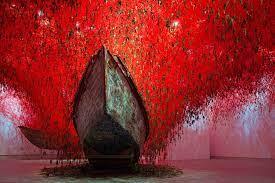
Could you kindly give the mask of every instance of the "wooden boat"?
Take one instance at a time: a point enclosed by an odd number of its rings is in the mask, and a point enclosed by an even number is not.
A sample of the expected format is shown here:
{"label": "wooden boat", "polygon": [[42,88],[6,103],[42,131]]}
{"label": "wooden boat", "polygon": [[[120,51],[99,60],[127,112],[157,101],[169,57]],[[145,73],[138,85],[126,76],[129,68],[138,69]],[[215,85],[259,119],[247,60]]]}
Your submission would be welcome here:
{"label": "wooden boat", "polygon": [[102,47],[97,54],[93,56],[88,64],[84,73],[77,92],[75,98],[73,109],[73,118],[74,124],[84,149],[85,156],[95,165],[101,165],[106,166],[127,164],[131,162],[136,162],[139,158],[139,156],[149,132],[147,114],[140,96],[129,73],[118,57],[112,56],[106,48]]}
{"label": "wooden boat", "polygon": [[62,158],[61,159],[67,158],[71,159],[80,158],[81,156],[81,148],[79,145],[78,141],[79,139],[75,136],[74,136],[67,131],[65,130],[59,133],[53,132],[46,132],[40,129],[35,129],[23,126],[18,126],[22,133],[29,141],[31,143],[37,147],[41,149],[56,150],[57,150],[57,154],[56,159]]}
{"label": "wooden boat", "polygon": [[39,148],[43,149],[58,150],[63,149],[64,147],[62,144],[61,146],[58,140],[55,136],[52,136],[41,131],[42,130],[34,129],[22,126],[18,126],[21,131],[23,134],[31,143]]}

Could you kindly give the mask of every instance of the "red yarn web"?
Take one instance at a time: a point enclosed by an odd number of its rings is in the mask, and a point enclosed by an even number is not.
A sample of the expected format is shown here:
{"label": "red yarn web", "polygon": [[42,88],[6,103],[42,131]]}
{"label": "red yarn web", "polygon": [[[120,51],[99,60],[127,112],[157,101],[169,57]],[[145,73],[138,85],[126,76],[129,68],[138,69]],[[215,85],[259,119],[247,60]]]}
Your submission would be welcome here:
{"label": "red yarn web", "polygon": [[[177,128],[183,123],[193,124],[192,116],[200,113],[201,106],[206,105],[217,96],[221,97],[227,93],[242,89],[239,95],[245,97],[247,93],[257,92],[261,78],[268,77],[274,84],[274,54],[272,42],[271,18],[272,14],[271,1],[253,0],[223,0],[219,1],[209,0],[194,0],[188,1],[166,0],[139,0],[135,1],[117,0],[108,0],[76,1],[72,0],[28,1],[8,0],[0,3],[0,85],[13,90],[20,99],[26,114],[24,118],[15,120],[28,127],[39,129],[58,138],[60,144],[70,142],[70,146],[67,150],[79,151],[77,135],[72,124],[71,114],[74,96],[88,60],[103,44],[112,54],[120,57],[128,69],[144,101],[149,116],[150,130],[150,136],[145,146],[144,155],[154,157],[163,150],[173,137]],[[0,112],[7,114],[2,107]],[[269,98],[274,101],[274,94]]]}

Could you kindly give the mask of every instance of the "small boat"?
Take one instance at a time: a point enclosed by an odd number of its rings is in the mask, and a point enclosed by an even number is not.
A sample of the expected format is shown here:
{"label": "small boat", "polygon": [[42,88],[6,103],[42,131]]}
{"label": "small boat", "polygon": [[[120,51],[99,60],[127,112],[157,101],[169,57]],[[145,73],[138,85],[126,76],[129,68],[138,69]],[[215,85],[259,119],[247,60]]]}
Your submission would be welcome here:
{"label": "small boat", "polygon": [[56,131],[52,132],[46,132],[43,130],[39,129],[35,129],[23,126],[18,126],[22,133],[29,141],[31,143],[37,147],[41,149],[53,150],[57,150],[57,159],[62,158],[73,158],[71,159],[80,158],[81,156],[81,152],[82,152],[78,142],[79,142],[77,137],[73,135],[69,132],[65,130],[60,133],[56,133]]}
{"label": "small boat", "polygon": [[18,126],[21,131],[26,138],[34,145],[41,149],[58,150],[62,149],[65,146],[60,145],[60,143],[58,143],[58,139],[54,136],[52,136],[46,133],[41,131],[42,130],[34,129],[22,126]]}
{"label": "small boat", "polygon": [[147,114],[141,98],[133,81],[128,71],[119,58],[111,55],[109,51],[103,46],[97,54],[93,56],[88,64],[80,82],[78,91],[76,92],[73,109],[73,119],[75,128],[78,134],[86,156],[91,164],[109,167],[137,162],[142,151],[143,145],[148,136],[149,128]]}

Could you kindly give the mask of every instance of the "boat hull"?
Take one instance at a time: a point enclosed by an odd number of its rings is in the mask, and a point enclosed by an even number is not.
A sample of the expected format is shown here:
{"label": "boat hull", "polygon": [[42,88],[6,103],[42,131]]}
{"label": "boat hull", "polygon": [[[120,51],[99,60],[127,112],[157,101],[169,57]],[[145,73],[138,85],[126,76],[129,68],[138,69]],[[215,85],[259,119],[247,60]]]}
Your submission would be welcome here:
{"label": "boat hull", "polygon": [[112,164],[120,164],[132,162],[137,162],[144,143],[148,135],[149,130],[147,114],[140,96],[127,70],[118,57],[112,56],[104,47],[94,56],[93,56],[87,67],[79,86],[78,92],[76,93],[73,114],[74,124],[79,136],[84,149],[85,154],[91,163],[98,164],[104,164],[109,166]]}
{"label": "boat hull", "polygon": [[18,127],[24,135],[31,143],[39,148],[44,149],[55,150],[59,150],[65,147],[65,145],[58,141],[58,139],[47,134],[42,132],[41,130],[28,128],[29,127],[19,126]]}

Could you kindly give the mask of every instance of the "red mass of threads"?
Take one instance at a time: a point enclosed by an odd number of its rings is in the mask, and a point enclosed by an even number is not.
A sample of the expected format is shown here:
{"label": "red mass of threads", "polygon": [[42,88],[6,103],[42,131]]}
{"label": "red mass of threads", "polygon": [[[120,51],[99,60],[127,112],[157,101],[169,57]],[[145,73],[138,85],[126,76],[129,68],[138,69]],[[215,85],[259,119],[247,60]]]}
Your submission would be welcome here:
{"label": "red mass of threads", "polygon": [[[27,118],[21,119],[25,126],[40,129],[63,140],[61,143],[73,142],[71,146],[77,145],[77,137],[72,124],[71,114],[74,95],[89,58],[103,45],[114,55],[119,56],[127,67],[144,101],[149,117],[150,135],[143,154],[154,157],[161,151],[173,137],[177,125],[185,122],[193,125],[192,117],[199,113],[201,106],[210,102],[214,97],[240,88],[247,93],[255,92],[260,82],[263,77],[271,77],[274,81],[274,55],[272,43],[271,22],[272,17],[271,1],[253,0],[249,1],[243,0],[193,0],[189,1],[169,0],[94,0],[90,1],[64,0],[37,1],[17,0],[7,0],[0,3],[0,84],[14,90],[24,106]],[[64,138],[69,133],[71,138]]]}

